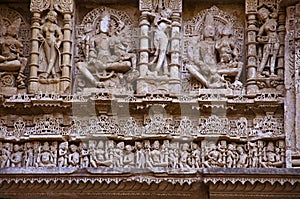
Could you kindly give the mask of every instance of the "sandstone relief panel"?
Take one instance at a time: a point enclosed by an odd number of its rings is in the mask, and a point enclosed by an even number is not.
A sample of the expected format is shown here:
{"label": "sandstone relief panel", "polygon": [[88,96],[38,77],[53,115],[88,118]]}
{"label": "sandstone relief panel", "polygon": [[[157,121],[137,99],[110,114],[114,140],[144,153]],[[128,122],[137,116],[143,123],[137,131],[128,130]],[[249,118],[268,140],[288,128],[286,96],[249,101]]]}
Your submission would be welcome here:
{"label": "sandstone relief panel", "polygon": [[[49,172],[55,175],[73,173],[83,175],[113,173],[120,175],[137,171],[170,175],[175,173],[185,181],[186,174],[202,180],[198,175],[205,170],[224,168],[225,173],[232,168],[242,168],[245,173],[261,168],[287,168],[299,166],[299,87],[299,26],[297,19],[300,15],[300,6],[283,4],[278,0],[249,0],[233,6],[221,1],[207,5],[201,0],[192,11],[186,8],[181,0],[143,0],[117,5],[109,1],[30,0],[31,21],[27,22],[18,12],[10,8],[0,8],[0,25],[6,28],[0,29],[0,169],[10,175],[19,172]],[[141,176],[141,181],[148,180]]]}
{"label": "sandstone relief panel", "polygon": [[78,71],[76,78],[77,84],[74,92],[88,90],[88,88],[96,88],[110,92],[122,93],[127,92],[134,92],[135,82],[139,75],[139,71],[137,69],[137,55],[135,51],[133,32],[135,28],[131,18],[124,12],[105,7],[101,7],[93,10],[86,15],[82,21],[82,25],[78,26],[78,30],[77,39],[78,43],[77,50],[77,57],[79,58],[76,64]]}
{"label": "sandstone relief panel", "polygon": [[198,83],[198,88],[224,88],[241,87],[242,85],[241,74],[245,64],[241,61],[242,55],[239,53],[243,52],[244,38],[243,39],[244,30],[241,22],[235,16],[231,16],[215,6],[209,9],[203,10],[196,17],[184,23],[184,40],[183,71],[184,76],[183,80],[190,83],[196,80]]}
{"label": "sandstone relief panel", "polygon": [[0,80],[1,89],[1,93],[5,95],[12,95],[18,92],[25,92],[25,82],[26,78],[25,73],[25,68],[27,65],[29,52],[29,48],[30,48],[28,44],[30,39],[30,27],[21,14],[14,10],[6,7],[0,7],[1,12],[0,19],[1,28],[0,37],[0,43],[1,49],[0,60],[1,82]]}
{"label": "sandstone relief panel", "polygon": [[73,1],[67,1],[52,0],[48,1],[31,1],[30,10],[32,13],[32,45],[30,65],[30,72],[28,92],[34,94],[41,92],[66,93],[71,91],[71,82],[72,56],[73,52],[72,47],[72,37],[73,29],[72,25],[73,5]]}

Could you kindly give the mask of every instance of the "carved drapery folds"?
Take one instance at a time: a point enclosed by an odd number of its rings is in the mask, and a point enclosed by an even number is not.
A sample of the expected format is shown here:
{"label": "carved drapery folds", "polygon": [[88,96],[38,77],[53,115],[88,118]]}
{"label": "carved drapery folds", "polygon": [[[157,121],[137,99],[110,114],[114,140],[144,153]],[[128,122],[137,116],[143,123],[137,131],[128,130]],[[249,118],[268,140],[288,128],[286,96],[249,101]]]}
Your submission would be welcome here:
{"label": "carved drapery folds", "polygon": [[72,43],[72,29],[73,1],[61,1],[57,0],[37,1],[32,0],[30,5],[30,9],[33,15],[32,18],[32,44],[30,68],[30,75],[28,92],[31,93],[45,92],[64,93],[69,92],[71,87],[72,49],[71,47]]}
{"label": "carved drapery folds", "polygon": [[104,7],[94,9],[83,18],[82,23],[78,28],[77,37],[77,55],[78,59],[76,64],[78,72],[76,79],[77,82],[75,92],[80,91],[84,91],[84,87],[91,87],[103,89],[109,92],[113,89],[116,92],[134,92],[135,81],[139,75],[137,68],[137,60],[134,43],[134,24],[128,15],[124,12]]}

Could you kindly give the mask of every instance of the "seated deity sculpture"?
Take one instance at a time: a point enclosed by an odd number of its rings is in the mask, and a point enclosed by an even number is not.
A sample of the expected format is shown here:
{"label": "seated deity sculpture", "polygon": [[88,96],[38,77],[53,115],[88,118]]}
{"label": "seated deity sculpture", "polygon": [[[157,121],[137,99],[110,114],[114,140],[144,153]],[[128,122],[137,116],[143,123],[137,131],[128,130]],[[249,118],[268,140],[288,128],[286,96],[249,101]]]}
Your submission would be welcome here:
{"label": "seated deity sculpture", "polygon": [[233,36],[233,31],[232,33],[233,28],[231,24],[229,23],[224,26],[224,27],[221,34],[221,39],[217,40],[216,43],[216,49],[218,53],[220,58],[220,62],[218,64],[218,73],[225,76],[234,77],[235,81],[240,83],[241,84],[239,81],[243,67],[243,63],[239,61],[239,51],[235,43]]}
{"label": "seated deity sculpture", "polygon": [[124,78],[123,75],[117,75],[126,73],[130,71],[136,71],[136,55],[130,52],[131,45],[129,44],[131,43],[125,35],[120,33],[124,27],[124,23],[119,22],[119,27],[117,32],[112,33],[111,28],[111,18],[109,14],[104,12],[101,18],[100,23],[98,23],[96,29],[96,33],[94,36],[88,37],[83,46],[86,58],[86,62],[78,62],[77,67],[87,80],[95,86],[100,88],[105,86],[103,82],[104,81],[116,76],[120,79]]}
{"label": "seated deity sculpture", "polygon": [[27,59],[23,57],[22,56],[22,51],[23,45],[17,38],[17,34],[19,30],[21,19],[19,18],[13,22],[7,29],[5,36],[1,38],[0,36],[0,40],[1,51],[0,58],[0,71],[3,72],[13,73],[15,72],[17,73],[17,77],[16,81],[17,83],[17,87],[21,89],[25,88],[25,84],[24,81],[25,77],[23,73],[24,73],[24,70],[27,63]]}
{"label": "seated deity sculpture", "polygon": [[203,33],[203,40],[198,42],[197,46],[188,48],[188,57],[190,62],[186,66],[187,69],[192,75],[195,78],[204,86],[208,88],[223,87],[225,86],[226,82],[222,76],[218,73],[217,68],[217,56],[215,47],[216,43],[214,40],[215,34],[214,20],[212,14],[207,14],[205,19]]}
{"label": "seated deity sculpture", "polygon": [[220,34],[221,38],[216,40],[216,29],[213,16],[209,13],[207,13],[203,24],[202,33],[199,40],[195,46],[188,46],[187,51],[187,58],[186,68],[192,76],[202,84],[206,88],[227,88],[229,83],[241,85],[242,83],[239,81],[243,67],[243,63],[239,61],[239,51],[235,43],[235,40],[232,33],[233,28],[230,23],[225,24]]}

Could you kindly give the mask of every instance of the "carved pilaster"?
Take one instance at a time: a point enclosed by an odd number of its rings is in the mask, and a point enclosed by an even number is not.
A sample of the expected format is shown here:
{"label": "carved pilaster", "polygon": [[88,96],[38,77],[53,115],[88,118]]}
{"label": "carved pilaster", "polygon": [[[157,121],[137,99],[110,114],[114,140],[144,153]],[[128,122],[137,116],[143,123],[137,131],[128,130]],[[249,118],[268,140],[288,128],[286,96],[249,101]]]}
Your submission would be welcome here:
{"label": "carved pilaster", "polygon": [[278,33],[280,42],[280,46],[278,54],[278,60],[277,73],[279,78],[283,79],[284,77],[284,49],[285,31],[285,19],[286,15],[285,14],[285,10],[281,9],[279,12],[278,23]]}
{"label": "carved pilaster", "polygon": [[171,62],[169,66],[170,68],[170,89],[172,93],[179,93],[180,91],[180,76],[179,72],[180,66],[180,52],[181,46],[180,42],[181,38],[180,36],[181,28],[181,13],[174,13],[171,17],[173,22],[172,25],[170,42],[171,44]]}
{"label": "carved pilaster", "polygon": [[246,4],[247,24],[247,34],[246,32],[247,38],[247,62],[246,66],[247,70],[247,93],[249,94],[253,94],[257,93],[258,87],[255,80],[256,74],[257,62],[257,58],[256,53],[257,55],[256,40],[256,33],[257,29],[256,24],[256,18],[255,14],[257,5],[257,0],[247,0]]}
{"label": "carved pilaster", "polygon": [[29,64],[30,70],[30,77],[28,83],[28,92],[31,93],[36,93],[38,90],[38,71],[39,63],[38,65],[39,55],[39,41],[38,37],[40,30],[41,13],[34,11],[32,19],[32,27],[31,25],[32,32],[32,36],[31,41],[32,39],[31,57],[30,66]]}
{"label": "carved pilaster", "polygon": [[[300,105],[300,22],[299,20],[295,20],[295,58],[294,62],[295,70],[294,75],[295,73],[295,83],[294,81],[295,89],[296,100],[295,109],[295,120],[296,124],[295,125],[296,145],[296,149],[299,153],[300,151]],[[300,15],[300,4],[297,4],[295,8],[295,19],[299,19]]]}
{"label": "carved pilaster", "polygon": [[70,77],[70,72],[72,67],[71,62],[72,64],[72,46],[72,27],[71,23],[72,19],[72,15],[68,13],[65,13],[64,16],[64,26],[63,30],[64,34],[63,43],[62,64],[62,75],[60,85],[60,93],[64,93],[66,90],[70,89],[71,80]]}
{"label": "carved pilaster", "polygon": [[297,75],[296,67],[297,57],[297,39],[296,16],[297,18],[296,6],[292,6],[287,8],[286,26],[285,47],[285,73],[284,77],[285,87],[285,97],[286,101],[285,106],[285,125],[286,144],[287,148],[286,152],[287,162],[287,168],[292,167],[299,166],[300,164],[299,158],[296,158],[299,145],[299,129],[297,130],[298,125],[297,117],[299,117],[299,111],[297,111],[299,98],[296,91],[297,89],[297,76],[299,76],[299,70]]}
{"label": "carved pilaster", "polygon": [[150,24],[148,20],[147,21],[147,17],[142,11],[141,16],[140,25],[139,23],[141,33],[140,38],[140,61],[138,65],[139,65],[140,72],[140,76],[143,77],[145,76],[148,70],[149,56],[149,39],[150,41],[149,34]]}

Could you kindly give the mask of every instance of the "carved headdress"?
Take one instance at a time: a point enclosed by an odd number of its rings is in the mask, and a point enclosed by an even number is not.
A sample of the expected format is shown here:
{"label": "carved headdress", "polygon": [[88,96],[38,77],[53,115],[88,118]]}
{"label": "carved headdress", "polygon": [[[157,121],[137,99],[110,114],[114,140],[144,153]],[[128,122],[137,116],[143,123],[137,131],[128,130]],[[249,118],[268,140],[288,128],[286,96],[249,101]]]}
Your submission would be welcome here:
{"label": "carved headdress", "polygon": [[20,26],[21,22],[21,18],[16,19],[10,26],[9,26],[7,30],[7,34],[14,37],[18,35],[17,34],[19,31]]}
{"label": "carved headdress", "polygon": [[211,13],[207,13],[206,17],[205,18],[204,25],[203,23],[204,27],[204,28],[209,26],[215,28],[213,15]]}
{"label": "carved headdress", "polygon": [[230,23],[228,23],[223,27],[222,32],[221,34],[225,36],[231,36],[233,33],[233,25]]}

